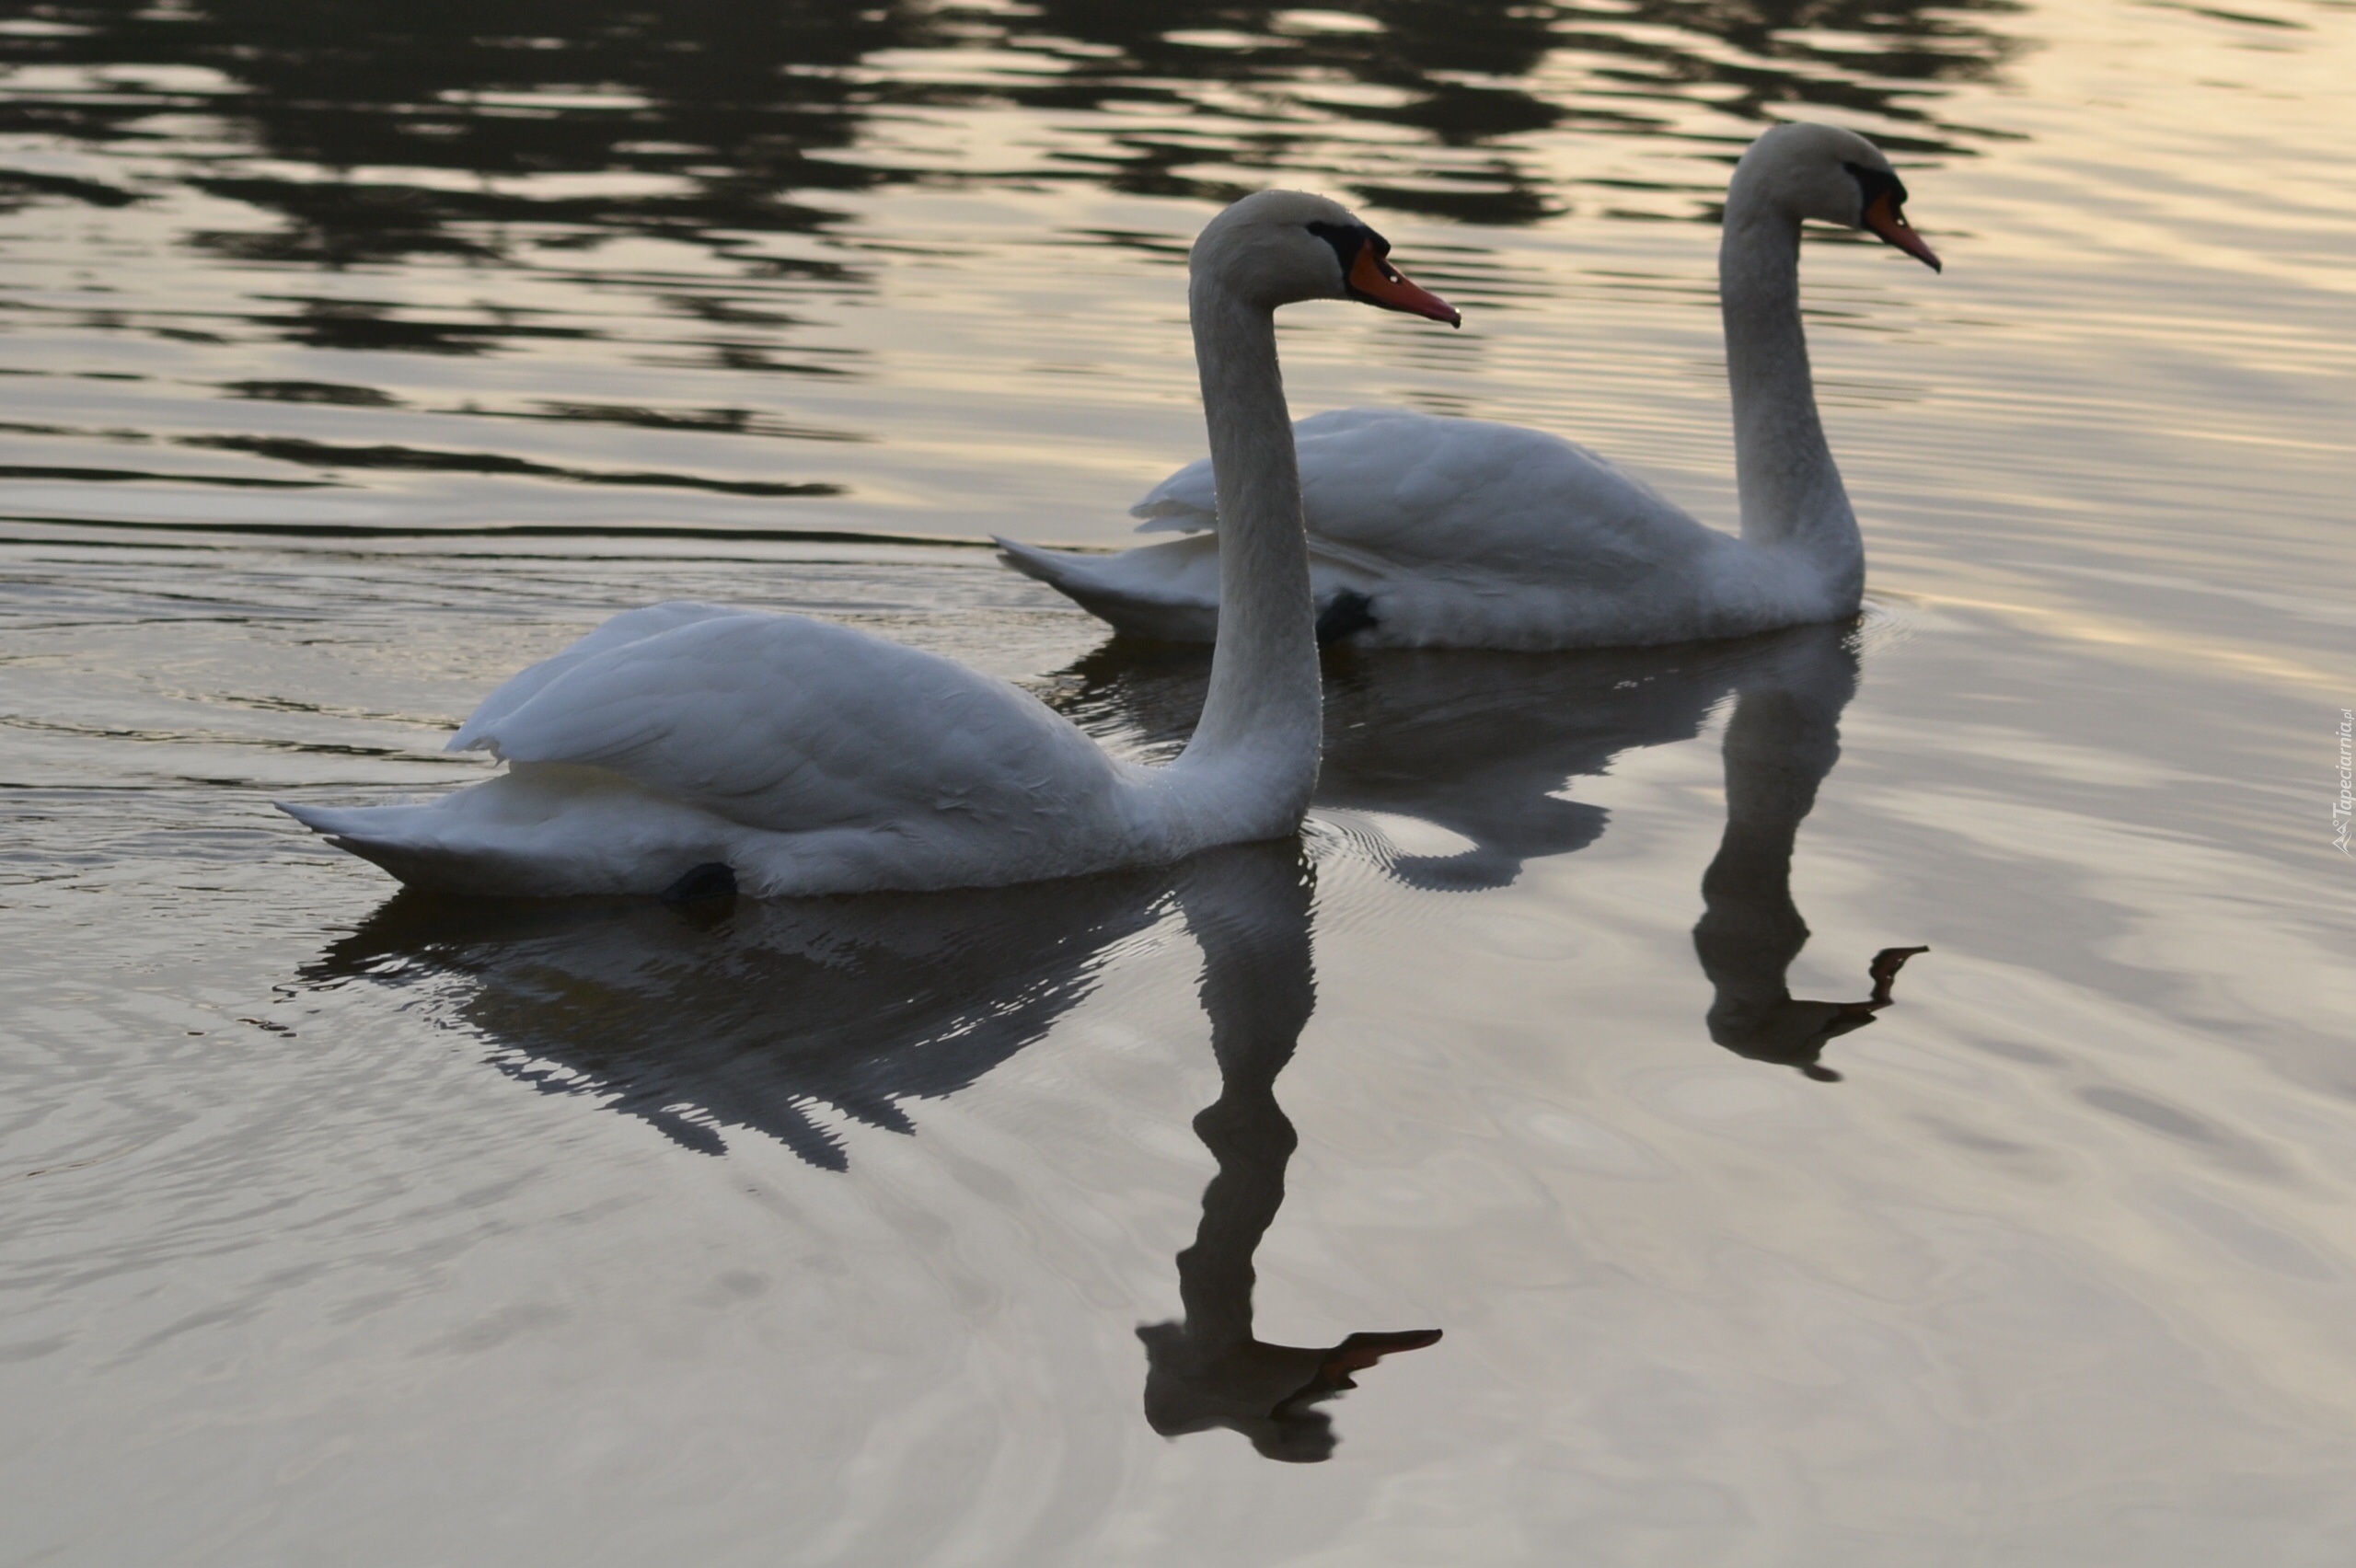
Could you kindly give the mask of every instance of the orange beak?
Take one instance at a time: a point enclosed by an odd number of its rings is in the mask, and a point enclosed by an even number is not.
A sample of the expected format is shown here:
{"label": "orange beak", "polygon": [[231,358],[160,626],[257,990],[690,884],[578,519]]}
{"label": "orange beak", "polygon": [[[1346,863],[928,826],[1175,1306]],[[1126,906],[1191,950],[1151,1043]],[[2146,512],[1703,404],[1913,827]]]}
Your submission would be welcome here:
{"label": "orange beak", "polygon": [[1934,272],[1943,271],[1942,261],[1906,221],[1894,192],[1886,190],[1872,202],[1864,216],[1864,225],[1888,243],[1931,267]]}
{"label": "orange beak", "polygon": [[1404,278],[1369,245],[1360,248],[1345,282],[1351,296],[1382,307],[1413,314],[1461,327],[1461,315],[1451,305]]}

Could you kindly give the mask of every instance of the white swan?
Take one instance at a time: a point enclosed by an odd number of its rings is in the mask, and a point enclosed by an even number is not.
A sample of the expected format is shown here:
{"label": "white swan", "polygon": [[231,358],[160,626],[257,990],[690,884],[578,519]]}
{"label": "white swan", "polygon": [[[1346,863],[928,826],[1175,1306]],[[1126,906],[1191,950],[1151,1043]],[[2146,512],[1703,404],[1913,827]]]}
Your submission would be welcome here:
{"label": "white swan", "polygon": [[[1384,645],[1547,649],[1635,645],[1730,636],[1847,617],[1860,607],[1864,573],[1862,537],[1818,419],[1799,311],[1797,261],[1803,219],[1865,228],[1935,269],[1941,264],[1901,215],[1906,191],[1882,154],[1860,135],[1827,125],[1788,124],[1766,132],[1746,153],[1733,174],[1724,219],[1720,274],[1740,498],[1740,538],[1706,526],[1591,450],[1539,431],[1381,408],[1317,414],[1296,426],[1322,636]],[[1125,634],[1175,640],[1209,640],[1220,604],[1214,536],[1203,533],[1110,556],[1049,550],[998,539],[1008,564],[1058,589]],[[1147,531],[1210,529],[1223,522],[1212,494],[1215,456],[1174,473],[1133,509]]]}
{"label": "white swan", "polygon": [[1191,255],[1189,304],[1211,447],[1230,479],[1220,571],[1226,605],[1200,725],[1182,756],[1162,767],[1120,762],[1022,690],[941,658],[834,624],[697,604],[664,604],[625,613],[492,692],[449,744],[504,759],[508,772],[427,803],[343,809],[283,804],[297,820],[408,882],[469,894],[548,895],[734,887],[762,896],[994,885],[1175,859],[1210,846],[1284,836],[1300,823],[1318,770],[1321,683],[1295,455],[1276,359],[1273,310],[1291,301],[1348,297],[1455,323],[1456,311],[1390,268],[1387,243],[1334,202],[1272,190],[1240,200],[1205,228]]}

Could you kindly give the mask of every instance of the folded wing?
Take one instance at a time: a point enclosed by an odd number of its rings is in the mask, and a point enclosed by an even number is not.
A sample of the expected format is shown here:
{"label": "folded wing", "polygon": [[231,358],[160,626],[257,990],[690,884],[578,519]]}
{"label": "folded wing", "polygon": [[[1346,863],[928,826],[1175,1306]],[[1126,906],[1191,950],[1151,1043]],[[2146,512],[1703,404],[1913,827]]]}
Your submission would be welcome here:
{"label": "folded wing", "polygon": [[750,826],[791,832],[951,819],[971,824],[987,819],[1011,830],[1064,818],[1110,781],[1114,767],[1097,746],[1021,689],[944,659],[847,628],[793,616],[749,615],[679,604],[630,612],[492,694],[456,739],[514,764],[572,764],[605,768],[658,794]]}

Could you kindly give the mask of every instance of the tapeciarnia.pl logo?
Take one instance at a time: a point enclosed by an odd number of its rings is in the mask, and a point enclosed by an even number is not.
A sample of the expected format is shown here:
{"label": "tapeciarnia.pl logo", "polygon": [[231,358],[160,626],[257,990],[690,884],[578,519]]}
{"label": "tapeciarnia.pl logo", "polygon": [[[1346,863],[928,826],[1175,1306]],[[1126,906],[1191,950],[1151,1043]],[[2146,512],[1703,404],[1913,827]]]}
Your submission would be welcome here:
{"label": "tapeciarnia.pl logo", "polygon": [[2356,709],[2343,709],[2338,731],[2338,793],[2332,807],[2334,845],[2342,854],[2356,858],[2350,842],[2351,817],[2356,817],[2356,796],[2351,796],[2351,781],[2356,778]]}

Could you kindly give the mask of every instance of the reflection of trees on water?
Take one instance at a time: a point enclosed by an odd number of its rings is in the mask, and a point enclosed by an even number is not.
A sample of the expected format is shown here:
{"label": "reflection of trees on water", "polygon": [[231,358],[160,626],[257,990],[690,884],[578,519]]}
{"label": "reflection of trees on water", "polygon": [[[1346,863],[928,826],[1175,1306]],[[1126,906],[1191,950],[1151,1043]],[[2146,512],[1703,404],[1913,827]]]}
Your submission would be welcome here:
{"label": "reflection of trees on water", "polygon": [[[1911,134],[1876,133],[1886,147],[1928,151],[1957,151],[1971,135],[1938,122],[1932,107],[1940,87],[1991,79],[2019,45],[1987,29],[1983,19],[2020,11],[2019,0],[1970,0],[1954,6],[1894,3],[1890,0],[1635,0],[1628,9],[1562,6],[1560,40],[1565,47],[1618,59],[1594,67],[1597,77],[1639,93],[1685,97],[1699,87],[1718,110],[1750,122],[1799,118],[1835,109],[1907,126]],[[1716,41],[1726,49],[1700,52],[1653,29]]]}
{"label": "reflection of trees on water", "polygon": [[[513,253],[515,225],[547,227],[695,239],[758,265],[744,236],[815,231],[830,221],[826,196],[895,181],[1001,178],[994,172],[896,165],[865,148],[874,116],[909,106],[1010,103],[1047,111],[1124,110],[1067,130],[1050,174],[1144,194],[1222,198],[1249,177],[1321,179],[1373,205],[1506,225],[1538,220],[1562,204],[1524,137],[1564,125],[1605,134],[1676,135],[1696,111],[1751,121],[1834,108],[1911,129],[1914,146],[1955,145],[1928,106],[1946,84],[1988,77],[2011,47],[1982,25],[2016,0],[1636,0],[1632,8],[1477,0],[1341,0],[1315,11],[1182,0],[1048,0],[1014,11],[902,1],[868,6],[817,0],[687,0],[658,6],[611,0],[206,1],[177,6],[105,0],[55,8],[56,25],[0,39],[0,63],[123,68],[102,92],[18,95],[0,110],[0,130],[164,149],[185,131],[155,123],[158,112],[224,115],[261,157],[304,167],[191,172],[192,184],[276,214],[281,227],[201,236],[210,248],[245,258],[336,264],[437,253],[494,258]],[[102,182],[29,175],[14,182],[18,199],[128,200]],[[927,70],[923,56],[983,50],[1025,56],[1050,68]],[[226,78],[223,91],[171,68],[194,66]],[[1585,70],[1541,70],[1564,51]],[[553,187],[543,176],[597,177]]]}
{"label": "reflection of trees on water", "polygon": [[[1107,126],[1100,148],[1069,156],[1085,175],[1129,193],[1230,200],[1253,184],[1331,171],[1361,204],[1493,223],[1530,223],[1557,208],[1542,177],[1499,143],[1582,118],[1575,106],[1554,102],[1516,82],[1536,71],[1557,42],[1548,7],[1486,0],[1445,4],[1373,0],[1320,8],[1380,24],[1360,29],[1299,25],[1285,6],[1205,4],[1181,0],[1044,0],[1036,25],[1008,29],[1010,45],[1057,54],[1066,69],[1055,79],[1005,88],[1003,97],[1033,107],[1096,110],[1116,103],[1158,105],[1164,112],[1138,127]],[[1347,134],[1351,121],[1416,132],[1414,140],[1377,144],[1389,174],[1369,178],[1359,166],[1373,149]],[[1266,180],[1242,182],[1217,166],[1265,172]],[[1426,150],[1475,153],[1434,167]]]}
{"label": "reflection of trees on water", "polygon": [[[1973,0],[1940,6],[1919,0],[1636,0],[1633,6],[1529,5],[1511,0],[1365,0],[1319,8],[1378,24],[1364,30],[1302,23],[1293,8],[1163,1],[1043,0],[1036,19],[1005,27],[1004,46],[1052,54],[1064,69],[1052,78],[992,89],[999,97],[1037,107],[1097,109],[1114,103],[1156,103],[1184,117],[1106,131],[1103,151],[1075,156],[1117,190],[1226,199],[1241,191],[1232,179],[1195,171],[1225,164],[1277,178],[1327,174],[1366,205],[1502,225],[1538,221],[1561,206],[1552,178],[1514,139],[1559,126],[1608,134],[1671,135],[1698,107],[1751,122],[1735,140],[1770,121],[1835,109],[1908,126],[1894,146],[1955,148],[1969,137],[1939,123],[1923,102],[1948,84],[1989,78],[2015,46],[1981,25],[1980,17],[2018,10],[2017,0]],[[1318,120],[1374,123],[1419,133],[1410,142],[1351,142]],[[1531,80],[1557,51],[1592,57],[1580,79]],[[1248,131],[1195,128],[1189,120],[1248,122]],[[1703,207],[1717,193],[1705,178]]]}
{"label": "reflection of trees on water", "polygon": [[[872,183],[872,172],[826,160],[859,138],[861,91],[841,71],[870,51],[906,42],[906,16],[817,0],[645,5],[600,0],[212,0],[179,10],[119,0],[70,9],[87,35],[7,40],[5,55],[29,63],[199,66],[228,77],[231,93],[176,94],[149,70],[125,71],[126,94],[13,103],[0,126],[133,143],[150,133],[141,123],[159,109],[197,108],[229,118],[264,157],[308,166],[306,174],[195,175],[197,186],[282,214],[283,232],[203,236],[210,247],[256,258],[342,263],[442,251],[490,257],[503,248],[493,225],[525,223],[675,236],[809,230],[825,216],[794,195]],[[427,179],[344,180],[337,173],[360,167],[457,173],[486,180],[551,175],[668,176],[674,190],[524,193]]]}

